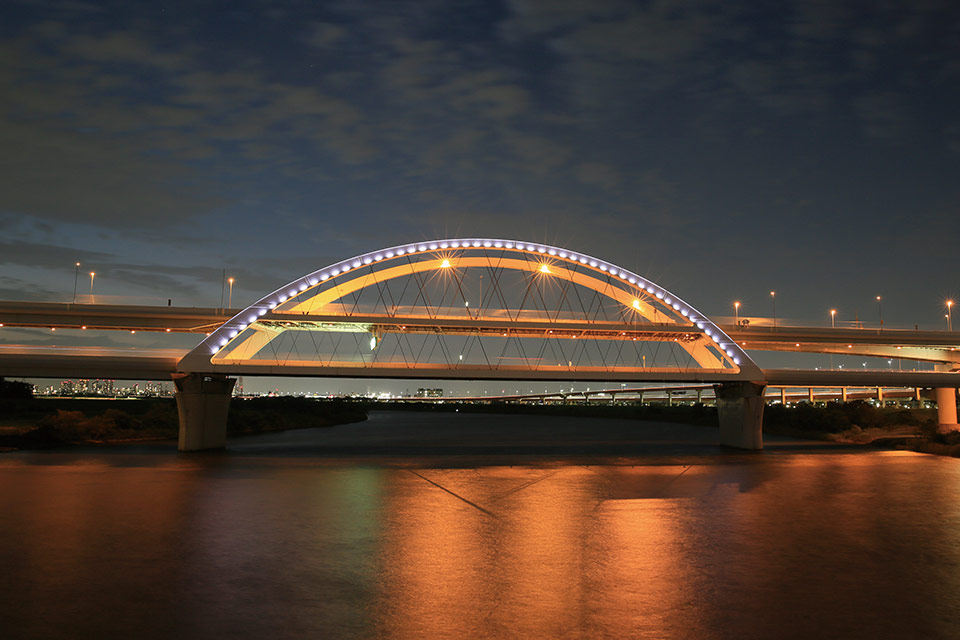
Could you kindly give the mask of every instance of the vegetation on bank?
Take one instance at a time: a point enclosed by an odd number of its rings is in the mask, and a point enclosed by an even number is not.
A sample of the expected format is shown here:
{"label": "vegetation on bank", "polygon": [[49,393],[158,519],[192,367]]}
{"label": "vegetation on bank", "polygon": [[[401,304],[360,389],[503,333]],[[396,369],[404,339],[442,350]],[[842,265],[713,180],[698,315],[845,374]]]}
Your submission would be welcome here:
{"label": "vegetation on bank", "polygon": [[788,435],[800,431],[809,434],[838,434],[875,429],[888,429],[898,427],[912,427],[919,431],[928,430],[936,431],[937,421],[937,413],[935,409],[909,409],[893,407],[877,407],[860,399],[846,403],[830,402],[820,406],[804,403],[787,407],[781,404],[767,405],[764,410],[764,429],[773,433],[783,433]]}
{"label": "vegetation on bank", "polygon": [[[717,427],[717,408],[698,404],[665,405],[603,404],[537,405],[496,402],[487,404],[362,402],[343,399],[323,400],[291,397],[232,399],[228,422],[228,436],[234,436],[286,430],[329,426],[365,420],[369,409],[439,412],[467,411],[481,413],[601,417],[688,424]],[[23,397],[16,387],[14,397],[0,397],[0,448],[39,448],[78,443],[176,439],[178,430],[176,402],[170,398],[147,398],[131,400],[97,399],[52,399]],[[788,407],[778,404],[768,405],[764,412],[764,432],[806,438],[865,443],[898,437],[903,445],[918,451],[960,457],[960,434],[938,434],[936,409],[877,407],[859,400],[846,403],[829,403],[817,406],[804,403]]]}
{"label": "vegetation on bank", "polygon": [[[960,434],[937,434],[937,409],[877,407],[860,399],[846,403],[831,402],[823,405],[802,404],[789,406],[778,404],[767,405],[764,410],[763,429],[768,433],[802,438],[865,444],[878,441],[901,445],[919,451],[960,457]],[[677,404],[671,406],[663,404],[638,405],[624,404],[603,404],[541,405],[496,403],[482,404],[450,403],[376,403],[372,406],[385,409],[447,412],[458,411],[498,413],[604,417],[690,424],[713,427],[718,427],[717,409],[713,406]]]}
{"label": "vegetation on bank", "polygon": [[[175,439],[178,434],[178,414],[175,400],[168,398],[147,398],[131,400],[97,399],[21,399],[1,398],[0,403],[0,447],[17,448],[40,448],[82,443]],[[345,400],[322,400],[288,397],[275,398],[232,399],[228,420],[228,437],[292,429],[323,427],[366,420],[366,405]]]}
{"label": "vegetation on bank", "polygon": [[764,412],[764,430],[769,433],[808,438],[818,438],[838,442],[867,444],[878,443],[905,448],[919,452],[960,457],[960,433],[938,433],[937,409],[877,407],[860,400],[844,403],[828,403],[822,406],[815,406],[804,404],[794,407],[784,407],[780,405],[768,405]]}
{"label": "vegetation on bank", "polygon": [[17,381],[8,381],[0,376],[0,399],[29,399],[33,398],[32,386],[25,382]]}
{"label": "vegetation on bank", "polygon": [[[824,434],[838,434],[853,428],[867,429],[900,426],[911,426],[936,429],[936,409],[905,409],[889,407],[876,407],[864,401],[858,400],[845,403],[828,403],[824,405],[799,404],[787,407],[780,404],[766,405],[764,412],[764,429],[773,432],[796,430]],[[497,413],[605,417],[691,424],[717,427],[718,423],[717,407],[698,404],[645,404],[547,404],[543,405],[494,402],[486,404],[448,403],[373,403],[371,407],[398,410],[435,411],[440,412],[467,411],[477,413]]]}

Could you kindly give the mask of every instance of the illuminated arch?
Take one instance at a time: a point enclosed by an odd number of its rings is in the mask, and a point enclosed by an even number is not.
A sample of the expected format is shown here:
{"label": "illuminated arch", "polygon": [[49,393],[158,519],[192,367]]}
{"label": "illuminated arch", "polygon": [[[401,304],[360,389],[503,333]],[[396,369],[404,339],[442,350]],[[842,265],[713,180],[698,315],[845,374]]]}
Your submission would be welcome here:
{"label": "illuminated arch", "polygon": [[[411,243],[362,254],[309,273],[264,296],[219,327],[180,362],[180,370],[200,372],[227,370],[254,374],[443,377],[446,371],[457,370],[457,377],[485,378],[530,377],[561,379],[584,377],[620,379],[763,379],[752,359],[706,316],[670,291],[631,271],[583,253],[543,244],[499,239],[471,238]],[[414,363],[379,365],[362,356],[350,363],[293,358],[271,360],[260,356],[286,331],[370,333],[371,351],[384,336],[396,333],[468,335],[486,338],[502,334],[505,339],[565,339],[671,341],[687,353],[696,366],[677,365],[676,370],[602,363],[585,366],[535,363],[517,367],[491,363],[472,365],[446,361],[446,367]],[[466,296],[462,297],[467,308],[430,304],[425,294],[420,305],[408,305],[406,312],[384,308],[367,314],[350,307],[349,299],[405,278],[423,285],[424,279],[448,273],[460,286],[457,274],[483,269],[520,273],[531,284],[537,277],[592,292],[620,309],[621,321],[599,321],[588,318],[561,317],[561,311],[532,314],[504,303],[500,309],[471,311]]]}

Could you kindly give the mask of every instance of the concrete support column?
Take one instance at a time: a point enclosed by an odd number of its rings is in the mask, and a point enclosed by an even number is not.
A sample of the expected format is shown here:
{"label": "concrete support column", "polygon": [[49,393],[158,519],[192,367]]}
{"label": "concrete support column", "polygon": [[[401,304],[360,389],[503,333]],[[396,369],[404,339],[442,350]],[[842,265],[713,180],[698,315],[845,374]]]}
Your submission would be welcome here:
{"label": "concrete support column", "polygon": [[[938,429],[940,433],[947,433],[960,431],[960,427],[957,420],[957,388],[936,388],[934,391],[938,409],[938,421],[939,425]],[[953,363],[938,363],[934,365],[936,371],[945,372],[950,372],[956,369],[957,365]]]}
{"label": "concrete support column", "polygon": [[957,421],[957,390],[953,388],[935,388],[935,395],[938,411],[938,432],[945,433],[960,431],[960,426]]}
{"label": "concrete support column", "polygon": [[749,382],[729,382],[715,385],[720,431],[720,445],[738,448],[756,450],[762,449],[762,422],[764,403],[765,384]]}
{"label": "concrete support column", "polygon": [[785,406],[787,405],[787,392],[786,387],[781,387],[780,391],[781,399],[781,404]]}
{"label": "concrete support column", "polygon": [[877,387],[877,398],[879,406],[884,406],[883,388],[881,387]]}
{"label": "concrete support column", "polygon": [[813,404],[815,402],[815,398],[814,389],[812,388],[808,388],[808,399],[809,403]]}
{"label": "concrete support column", "polygon": [[187,374],[174,374],[173,379],[176,389],[176,396],[179,418],[179,427],[178,450],[183,451],[194,451],[224,448],[226,441],[226,433],[227,419],[232,391],[237,380],[221,375]]}
{"label": "concrete support column", "polygon": [[846,387],[842,387],[841,390],[841,402],[846,403],[848,399],[848,391]]}

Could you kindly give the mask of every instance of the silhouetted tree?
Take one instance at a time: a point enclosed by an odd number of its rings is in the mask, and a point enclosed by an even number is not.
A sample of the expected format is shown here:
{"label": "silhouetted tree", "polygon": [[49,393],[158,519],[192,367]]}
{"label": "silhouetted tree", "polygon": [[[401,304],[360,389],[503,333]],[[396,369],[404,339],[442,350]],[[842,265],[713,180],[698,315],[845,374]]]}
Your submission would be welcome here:
{"label": "silhouetted tree", "polygon": [[33,394],[32,385],[24,382],[14,381],[7,381],[0,376],[0,398],[13,399],[33,399]]}

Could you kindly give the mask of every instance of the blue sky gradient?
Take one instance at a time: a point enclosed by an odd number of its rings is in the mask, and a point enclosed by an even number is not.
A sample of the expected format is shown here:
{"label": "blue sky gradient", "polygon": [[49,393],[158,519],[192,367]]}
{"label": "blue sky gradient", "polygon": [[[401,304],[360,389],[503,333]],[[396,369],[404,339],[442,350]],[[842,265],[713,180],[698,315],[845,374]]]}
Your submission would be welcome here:
{"label": "blue sky gradient", "polygon": [[40,2],[12,0],[6,4],[0,34],[0,299],[69,300],[76,261],[97,274],[97,293],[217,306],[224,272],[236,278],[234,301],[239,305],[324,264],[382,246],[441,237],[490,236],[542,241],[598,255],[646,275],[714,315],[730,315],[732,300],[742,300],[744,314],[768,315],[770,289],[776,289],[778,315],[825,322],[832,307],[842,319],[873,318],[881,294],[887,323],[941,327],[945,298],[960,298],[956,264],[960,190],[960,10],[950,1],[872,2],[643,2],[558,0],[334,2]]}

